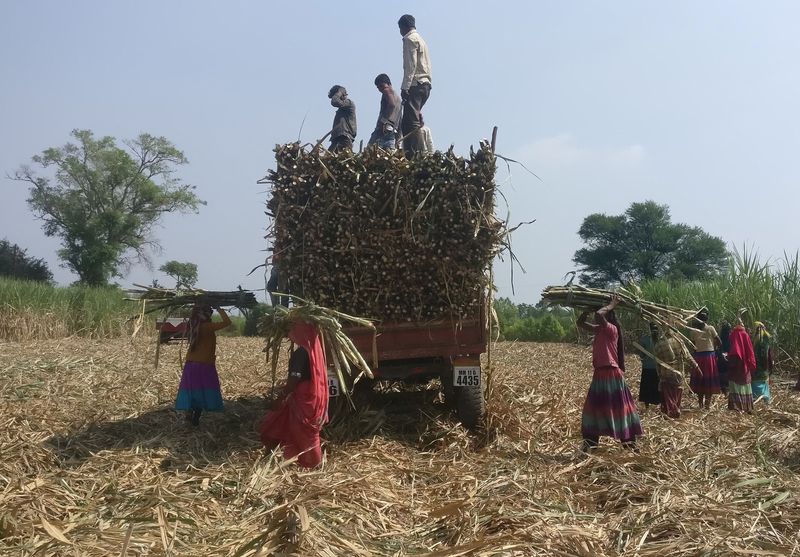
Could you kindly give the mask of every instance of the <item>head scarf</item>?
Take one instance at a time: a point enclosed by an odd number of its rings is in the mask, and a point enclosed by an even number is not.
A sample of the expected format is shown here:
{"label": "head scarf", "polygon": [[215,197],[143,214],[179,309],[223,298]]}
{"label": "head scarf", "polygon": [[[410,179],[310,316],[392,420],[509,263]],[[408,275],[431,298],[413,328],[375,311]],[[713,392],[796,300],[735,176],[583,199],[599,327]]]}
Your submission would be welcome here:
{"label": "head scarf", "polygon": [[757,321],[754,323],[755,327],[754,338],[755,336],[754,349],[759,369],[768,365],[770,345],[770,335],[763,322]]}
{"label": "head scarf", "polygon": [[289,333],[289,338],[296,346],[304,348],[308,352],[311,376],[309,388],[301,393],[297,392],[295,398],[304,424],[310,426],[318,428],[324,424],[327,418],[327,411],[329,394],[327,380],[327,366],[319,330],[314,325],[301,321],[294,323]]}
{"label": "head scarf", "polygon": [[729,336],[730,348],[728,352],[729,357],[734,357],[740,359],[748,370],[754,370],[756,366],[754,350],[750,337],[742,325],[734,327]]}
{"label": "head scarf", "polygon": [[757,321],[754,323],[755,327],[755,334],[758,339],[768,338],[771,336],[767,330],[764,323],[760,321]]}

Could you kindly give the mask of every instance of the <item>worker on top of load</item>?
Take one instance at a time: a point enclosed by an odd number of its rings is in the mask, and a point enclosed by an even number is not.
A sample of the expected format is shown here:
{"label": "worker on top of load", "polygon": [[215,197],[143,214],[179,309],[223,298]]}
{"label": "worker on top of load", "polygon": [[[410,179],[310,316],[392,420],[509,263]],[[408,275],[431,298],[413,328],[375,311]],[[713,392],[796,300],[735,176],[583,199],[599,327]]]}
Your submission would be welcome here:
{"label": "worker on top of load", "polygon": [[345,150],[352,150],[354,140],[357,134],[356,111],[355,103],[347,97],[347,91],[343,86],[335,85],[329,90],[328,97],[331,101],[331,105],[337,108],[331,132],[331,143],[329,149],[334,152]]}
{"label": "worker on top of load", "polygon": [[395,150],[397,139],[396,135],[399,131],[399,127],[402,107],[401,100],[392,87],[390,79],[387,74],[380,74],[375,79],[374,83],[381,94],[380,111],[376,127],[369,140],[369,145],[376,145],[387,150]]}
{"label": "worker on top of load", "polygon": [[419,131],[422,126],[420,113],[429,97],[431,88],[431,66],[427,45],[415,28],[415,18],[411,15],[406,14],[399,19],[398,24],[400,32],[403,37],[403,61],[404,75],[401,87],[401,95],[404,105],[401,127],[403,139],[403,147],[407,156],[412,156],[414,152],[423,150],[422,140]]}

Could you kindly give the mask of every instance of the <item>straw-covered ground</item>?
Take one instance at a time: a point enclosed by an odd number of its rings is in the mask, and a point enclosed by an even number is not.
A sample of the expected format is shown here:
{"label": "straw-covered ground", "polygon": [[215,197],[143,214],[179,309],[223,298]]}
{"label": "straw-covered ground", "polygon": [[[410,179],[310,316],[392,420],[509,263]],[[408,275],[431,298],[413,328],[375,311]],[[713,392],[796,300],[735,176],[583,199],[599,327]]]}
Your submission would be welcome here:
{"label": "straw-covered ground", "polygon": [[[580,411],[590,372],[588,350],[565,345],[499,344],[493,352],[495,390],[490,404],[494,415],[487,435],[470,435],[454,422],[433,388],[401,393],[382,388],[364,403],[356,415],[327,429],[327,458],[322,469],[304,472],[261,450],[254,428],[264,411],[263,394],[269,387],[259,339],[221,338],[219,365],[228,406],[222,415],[206,416],[195,430],[169,409],[179,376],[177,346],[163,350],[159,371],[152,371],[153,346],[142,342],[71,339],[0,346],[0,554],[14,555],[518,555],[800,555],[800,400],[784,385],[775,385],[776,403],[750,417],[727,413],[719,399],[710,412],[692,411],[688,396],[683,420],[667,422],[651,411],[643,417],[647,434],[637,454],[606,442],[594,457],[582,458],[578,450]],[[629,381],[636,392],[638,372],[631,372]]]}

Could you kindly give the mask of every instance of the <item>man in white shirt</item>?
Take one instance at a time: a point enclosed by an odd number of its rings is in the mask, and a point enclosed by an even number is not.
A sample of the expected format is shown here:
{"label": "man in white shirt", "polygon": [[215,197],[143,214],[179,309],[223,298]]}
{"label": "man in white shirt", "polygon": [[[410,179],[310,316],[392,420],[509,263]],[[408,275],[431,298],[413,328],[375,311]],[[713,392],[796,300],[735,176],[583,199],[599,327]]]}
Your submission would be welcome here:
{"label": "man in white shirt", "polygon": [[398,24],[400,32],[403,37],[403,61],[404,75],[401,87],[401,95],[404,105],[401,127],[403,138],[403,146],[407,157],[411,157],[415,152],[423,150],[423,141],[418,130],[422,127],[421,116],[421,111],[429,97],[431,88],[431,66],[427,45],[415,28],[415,20],[413,16],[406,14],[399,19]]}

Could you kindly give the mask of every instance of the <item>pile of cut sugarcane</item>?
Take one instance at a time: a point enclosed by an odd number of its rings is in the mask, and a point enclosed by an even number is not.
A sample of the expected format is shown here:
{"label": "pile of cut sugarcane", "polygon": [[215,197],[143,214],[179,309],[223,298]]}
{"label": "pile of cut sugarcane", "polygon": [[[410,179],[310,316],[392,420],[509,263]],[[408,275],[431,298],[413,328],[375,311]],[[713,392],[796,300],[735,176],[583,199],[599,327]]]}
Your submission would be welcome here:
{"label": "pile of cut sugarcane", "polygon": [[[369,328],[375,333],[376,329],[371,321],[326,308],[296,297],[292,297],[293,302],[292,307],[274,306],[268,309],[261,322],[259,330],[266,340],[265,351],[270,362],[273,385],[275,384],[280,349],[295,322],[305,322],[315,325],[321,333],[327,356],[330,360],[342,386],[355,382],[362,374],[372,379],[372,371],[348,335],[344,333],[341,322],[346,321],[358,326]],[[373,337],[373,363],[377,368],[377,347],[375,337]],[[344,375],[352,376],[355,368],[362,371],[353,381],[347,382]],[[349,398],[350,394],[349,389],[343,388],[345,395]]]}
{"label": "pile of cut sugarcane", "polygon": [[615,294],[619,297],[618,309],[629,312],[645,321],[654,323],[664,330],[672,330],[675,335],[688,349],[693,350],[693,343],[683,334],[682,330],[692,329],[694,325],[693,321],[699,310],[690,310],[652,302],[641,298],[637,287],[633,286],[626,288],[622,287],[615,291],[569,284],[562,286],[550,286],[544,289],[542,296],[542,300],[549,305],[555,305],[585,310],[597,309],[608,304]]}
{"label": "pile of cut sugarcane", "polygon": [[457,319],[476,315],[488,284],[486,272],[503,243],[505,224],[494,216],[496,159],[490,147],[485,144],[465,158],[455,155],[452,150],[406,159],[402,154],[369,148],[359,153],[332,153],[318,147],[308,148],[295,143],[275,147],[277,166],[263,181],[271,184],[268,214],[275,220],[270,233],[278,266],[290,293],[336,310],[384,321],[412,321],[449,317]]}
{"label": "pile of cut sugarcane", "polygon": [[196,305],[208,305],[214,307],[236,307],[242,309],[254,308],[258,303],[253,292],[245,290],[229,291],[209,291],[198,289],[167,289],[155,287],[151,287],[135,284],[137,289],[126,290],[126,300],[142,302],[143,308],[142,314],[165,310],[169,312]]}

